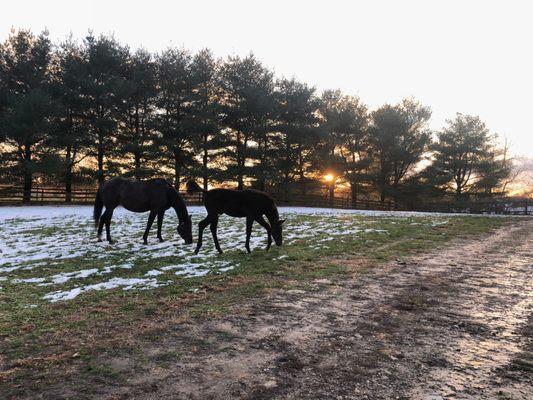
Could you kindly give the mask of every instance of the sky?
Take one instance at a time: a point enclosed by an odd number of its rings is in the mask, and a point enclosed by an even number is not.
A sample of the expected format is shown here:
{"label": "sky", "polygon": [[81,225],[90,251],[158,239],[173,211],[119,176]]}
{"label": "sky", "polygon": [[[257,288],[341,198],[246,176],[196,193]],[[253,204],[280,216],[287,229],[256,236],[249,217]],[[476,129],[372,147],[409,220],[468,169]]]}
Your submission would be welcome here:
{"label": "sky", "polygon": [[254,54],[279,76],[294,77],[316,87],[319,92],[325,89],[340,89],[347,94],[358,95],[372,110],[385,103],[395,103],[408,96],[413,96],[433,110],[431,128],[438,130],[458,112],[480,116],[492,131],[510,140],[512,154],[533,157],[533,127],[531,121],[533,86],[533,46],[532,1],[506,0],[497,1],[485,0],[373,0],[361,1],[322,0],[272,0],[266,1],[240,0],[152,1],[124,0],[54,0],[40,1],[4,1],[0,18],[0,40],[5,40],[12,28],[29,28],[35,33],[47,28],[52,39],[63,40],[71,33],[80,40],[89,32],[111,34],[131,47],[159,51],[170,46],[184,47],[193,51],[208,47],[218,56]]}

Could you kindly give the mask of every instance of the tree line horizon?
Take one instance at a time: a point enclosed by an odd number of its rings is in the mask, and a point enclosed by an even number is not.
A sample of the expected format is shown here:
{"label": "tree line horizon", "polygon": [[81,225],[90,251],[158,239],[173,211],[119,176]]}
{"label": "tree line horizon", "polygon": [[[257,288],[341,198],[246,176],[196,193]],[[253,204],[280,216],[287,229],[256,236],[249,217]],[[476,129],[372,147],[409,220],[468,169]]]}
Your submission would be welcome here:
{"label": "tree line horizon", "polygon": [[133,51],[112,36],[88,34],[81,42],[71,39],[53,44],[46,31],[36,35],[28,30],[14,30],[0,46],[0,183],[23,185],[25,202],[35,182],[64,186],[69,202],[73,185],[101,184],[107,176],[122,175],[142,179],[159,176],[171,179],[177,189],[186,178],[199,179],[205,190],[211,185],[232,185],[240,189],[247,187],[286,194],[315,192],[324,188],[323,177],[329,174],[331,194],[336,183],[346,186],[354,202],[360,197],[408,203],[441,198],[448,195],[458,198],[505,195],[513,164],[507,150],[479,117],[457,113],[441,131],[432,131],[429,127],[431,109],[408,97],[397,104],[386,104],[372,111],[358,97],[345,94],[339,90],[325,90],[319,95],[315,88],[297,80],[277,77],[251,53],[247,57],[232,56],[217,60],[207,48],[194,53],[182,48],[170,48],[154,54],[141,48]]}

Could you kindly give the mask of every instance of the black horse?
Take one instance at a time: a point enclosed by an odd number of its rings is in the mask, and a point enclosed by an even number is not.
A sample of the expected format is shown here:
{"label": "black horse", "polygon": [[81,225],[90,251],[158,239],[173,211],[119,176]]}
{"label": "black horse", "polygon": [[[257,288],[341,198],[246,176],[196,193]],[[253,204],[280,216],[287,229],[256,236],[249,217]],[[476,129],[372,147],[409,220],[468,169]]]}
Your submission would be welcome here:
{"label": "black horse", "polygon": [[[249,254],[250,252],[249,242],[254,220],[266,229],[268,236],[267,250],[271,247],[272,236],[277,246],[282,246],[282,225],[285,220],[280,220],[277,208],[274,201],[270,196],[263,192],[255,190],[247,190],[213,189],[205,192],[195,181],[187,181],[187,193],[203,192],[203,200],[208,214],[206,218],[199,222],[199,233],[197,245],[195,252],[197,255],[202,245],[202,237],[204,229],[209,225],[212,233],[215,246],[218,252],[222,253],[217,236],[217,227],[220,214],[226,214],[233,217],[246,217],[246,241],[245,246]],[[266,222],[263,215],[267,217],[269,223]]]}
{"label": "black horse", "polygon": [[[187,245],[192,243],[192,222],[183,199],[175,189],[165,180],[160,178],[143,181],[139,181],[120,177],[116,177],[100,185],[98,189],[94,205],[94,212],[93,216],[95,224],[98,228],[98,241],[102,241],[101,236],[104,223],[106,227],[106,237],[109,243],[113,243],[110,234],[110,224],[113,212],[116,207],[121,205],[126,209],[133,212],[150,212],[146,229],[143,236],[143,241],[147,245],[147,236],[155,218],[157,215],[157,237],[162,243],[161,229],[165,211],[170,207],[174,208],[179,220],[177,231]],[[101,216],[104,205],[106,209]]]}

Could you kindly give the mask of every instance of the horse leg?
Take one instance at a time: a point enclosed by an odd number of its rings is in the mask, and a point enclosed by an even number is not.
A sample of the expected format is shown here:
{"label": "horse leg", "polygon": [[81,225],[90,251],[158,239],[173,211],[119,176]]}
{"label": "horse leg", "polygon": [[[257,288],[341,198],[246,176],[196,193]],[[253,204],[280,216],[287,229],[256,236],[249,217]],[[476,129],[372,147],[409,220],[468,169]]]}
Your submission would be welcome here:
{"label": "horse leg", "polygon": [[202,238],[204,229],[211,223],[211,218],[209,215],[201,221],[199,223],[199,229],[197,246],[195,250],[194,254],[198,254],[199,251],[202,246]]}
{"label": "horse leg", "polygon": [[249,245],[252,228],[254,220],[252,217],[247,217],[246,222],[246,239],[245,246],[248,253],[252,253],[251,252]]}
{"label": "horse leg", "polygon": [[162,225],[164,215],[164,211],[162,211],[158,213],[157,218],[157,236],[159,240],[159,242],[163,242],[164,241],[161,235]]}
{"label": "horse leg", "polygon": [[153,210],[151,210],[149,216],[147,226],[144,233],[143,238],[143,239],[144,244],[147,244],[147,241],[148,235],[154,220],[157,214],[157,212]]}
{"label": "horse leg", "polygon": [[220,255],[221,254],[224,253],[223,252],[220,247],[217,235],[218,217],[219,216],[217,216],[213,218],[210,225],[210,230],[211,230],[215,246]]}
{"label": "horse leg", "polygon": [[266,229],[268,236],[267,246],[266,248],[267,252],[270,248],[272,243],[271,229],[270,226],[265,220],[262,215],[258,217],[256,217],[255,220],[262,226]]}
{"label": "horse leg", "polygon": [[107,220],[108,212],[107,207],[106,209],[102,215],[101,214],[97,232],[98,242],[102,242],[102,238],[101,237],[105,221]]}
{"label": "horse leg", "polygon": [[108,215],[105,222],[106,231],[106,235],[107,241],[111,244],[115,243],[114,242],[111,237],[110,232],[110,225],[113,212],[114,209],[109,209],[108,211],[107,209]]}

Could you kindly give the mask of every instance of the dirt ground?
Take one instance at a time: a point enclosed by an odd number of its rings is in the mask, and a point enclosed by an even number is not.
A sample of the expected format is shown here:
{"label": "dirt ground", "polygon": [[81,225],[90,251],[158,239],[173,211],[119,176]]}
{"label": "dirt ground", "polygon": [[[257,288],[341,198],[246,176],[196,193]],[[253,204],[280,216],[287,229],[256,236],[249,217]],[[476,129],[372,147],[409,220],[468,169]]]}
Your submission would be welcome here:
{"label": "dirt ground", "polygon": [[[110,368],[129,377],[122,385],[97,389],[98,398],[119,399],[442,399],[532,399],[533,387],[532,328],[526,328],[533,312],[533,220],[528,219],[473,240],[451,242],[445,249],[376,267],[343,281],[315,280],[308,290],[275,291],[260,299],[251,300],[222,317],[189,321],[175,326],[146,348],[139,349],[144,361],[139,365],[139,358],[116,357],[108,360]],[[358,260],[349,261],[357,270]]]}

